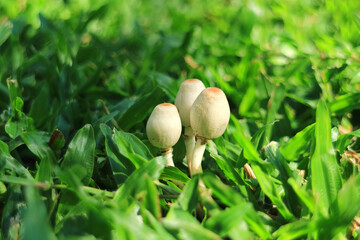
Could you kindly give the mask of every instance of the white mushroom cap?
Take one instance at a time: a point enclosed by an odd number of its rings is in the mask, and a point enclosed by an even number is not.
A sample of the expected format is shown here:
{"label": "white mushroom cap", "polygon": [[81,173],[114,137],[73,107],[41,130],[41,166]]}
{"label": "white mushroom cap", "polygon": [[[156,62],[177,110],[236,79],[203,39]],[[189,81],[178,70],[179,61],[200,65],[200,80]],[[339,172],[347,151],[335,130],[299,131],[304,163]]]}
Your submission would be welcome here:
{"label": "white mushroom cap", "polygon": [[182,128],[181,124],[181,120],[177,109],[175,105],[168,103],[164,103],[156,106],[150,116],[147,123],[146,127],[146,131],[148,138],[152,145],[164,149],[170,148],[176,144],[180,137]]}
{"label": "white mushroom cap", "polygon": [[206,139],[213,139],[221,136],[224,132],[228,124],[230,117],[230,109],[225,93],[221,89],[213,87],[209,87],[202,91],[193,104],[190,113],[191,126],[197,136],[202,137]]}
{"label": "white mushroom cap", "polygon": [[178,109],[181,118],[182,124],[182,125],[186,127],[190,126],[190,111],[191,107],[195,100],[198,96],[205,88],[204,84],[200,80],[196,79],[189,79],[187,80],[186,80],[181,84],[175,100],[175,104]]}

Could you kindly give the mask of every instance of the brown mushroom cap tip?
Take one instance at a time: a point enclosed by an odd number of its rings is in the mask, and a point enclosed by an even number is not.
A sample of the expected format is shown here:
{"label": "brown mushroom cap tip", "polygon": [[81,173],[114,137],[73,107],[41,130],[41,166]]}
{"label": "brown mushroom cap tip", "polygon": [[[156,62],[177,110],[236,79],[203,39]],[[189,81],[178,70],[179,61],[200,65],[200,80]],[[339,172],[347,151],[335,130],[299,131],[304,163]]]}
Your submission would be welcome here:
{"label": "brown mushroom cap tip", "polygon": [[169,107],[173,107],[174,105],[170,103],[161,103],[163,104],[159,104],[158,106]]}

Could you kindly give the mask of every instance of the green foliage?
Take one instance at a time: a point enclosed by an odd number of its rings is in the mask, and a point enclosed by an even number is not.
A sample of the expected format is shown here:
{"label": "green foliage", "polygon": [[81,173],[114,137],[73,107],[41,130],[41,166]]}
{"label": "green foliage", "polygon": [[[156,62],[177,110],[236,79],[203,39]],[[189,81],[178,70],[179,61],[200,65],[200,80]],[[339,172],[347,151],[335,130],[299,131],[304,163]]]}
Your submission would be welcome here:
{"label": "green foliage", "polygon": [[[0,3],[0,239],[334,239],[359,238],[359,230],[352,229],[352,222],[360,213],[360,39],[360,1],[312,0],[281,1],[277,0],[235,1],[214,0],[204,1],[143,1],[77,0],[71,1],[13,0]],[[216,85],[226,93],[231,109],[231,119],[224,136],[208,142],[202,165],[204,173],[190,177],[185,160],[185,146],[182,137],[174,147],[175,167],[165,167],[165,160],[147,139],[145,129],[147,117],[158,103],[173,102],[181,82],[189,78],[200,78],[207,87]]]}

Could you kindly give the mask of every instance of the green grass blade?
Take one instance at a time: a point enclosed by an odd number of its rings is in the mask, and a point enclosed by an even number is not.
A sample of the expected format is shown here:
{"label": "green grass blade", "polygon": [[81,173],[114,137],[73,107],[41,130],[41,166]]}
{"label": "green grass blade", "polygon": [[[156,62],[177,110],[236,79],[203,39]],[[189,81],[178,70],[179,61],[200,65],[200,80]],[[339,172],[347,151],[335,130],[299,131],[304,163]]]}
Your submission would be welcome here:
{"label": "green grass blade", "polygon": [[285,86],[281,84],[279,86],[275,87],[272,93],[268,103],[268,108],[265,125],[266,125],[266,129],[264,134],[263,145],[264,145],[271,140],[273,128],[274,125],[269,123],[275,122],[273,121],[276,120],[276,115],[285,97],[286,93]]}
{"label": "green grass blade", "polygon": [[269,170],[270,166],[261,159],[252,143],[247,139],[243,133],[240,125],[232,115],[232,121],[235,125],[238,130],[238,133],[236,139],[238,143],[244,150],[244,155],[250,162],[256,177],[259,183],[262,190],[271,200],[277,207],[279,211],[284,218],[288,220],[293,219],[294,217],[282,200],[278,191],[276,188],[275,184],[271,178],[269,174]]}
{"label": "green grass blade", "polygon": [[24,225],[24,239],[33,240],[31,239],[47,240],[56,239],[54,234],[51,229],[51,227],[48,221],[47,214],[45,206],[37,189],[29,186],[25,188],[25,193],[27,205],[27,209],[25,214]]}
{"label": "green grass blade", "polygon": [[26,145],[32,153],[34,153],[40,160],[39,168],[36,174],[36,180],[40,181],[41,182],[47,182],[51,183],[52,179],[53,167],[56,162],[56,158],[53,151],[52,150],[43,139],[42,136],[41,138],[42,133],[33,131],[34,132],[26,132],[20,135]]}
{"label": "green grass blade", "polygon": [[153,180],[158,180],[165,166],[165,159],[162,157],[157,157],[144,164],[139,168],[134,171],[127,179],[123,185],[118,189],[115,195],[114,200],[119,203],[123,203],[129,201],[130,197],[135,195],[138,192],[143,190],[145,186],[144,185],[144,178],[145,176],[149,177]]}
{"label": "green grass blade", "polygon": [[164,96],[164,92],[161,89],[157,88],[155,90],[143,96],[139,97],[137,101],[123,114],[118,123],[120,127],[126,131],[127,131],[133,126],[137,123],[143,121],[157,104],[161,103]]}
{"label": "green grass blade", "polygon": [[164,226],[172,231],[176,232],[177,238],[193,240],[201,239],[212,240],[220,240],[221,238],[220,236],[209,230],[200,225],[200,224],[191,214],[186,211],[174,208],[166,217],[163,222]]}
{"label": "green grass blade", "polygon": [[352,132],[344,134],[339,136],[336,142],[336,149],[339,153],[343,154],[346,149],[348,145],[350,145],[354,136],[358,138],[360,138],[360,129],[359,129]]}
{"label": "green grass blade", "polygon": [[360,93],[350,93],[348,94],[339,96],[334,100],[331,102],[330,107],[331,112],[335,114],[336,115],[341,115],[350,112],[355,109],[359,109],[360,107]]}
{"label": "green grass blade", "polygon": [[301,154],[305,153],[309,145],[309,139],[313,136],[315,129],[315,124],[312,124],[296,134],[293,138],[291,138],[289,142],[284,145],[281,146],[279,150],[286,159],[290,161],[296,161],[299,157]]}
{"label": "green grass blade", "polygon": [[95,143],[94,132],[92,126],[88,124],[79,130],[71,141],[66,152],[64,159],[61,165],[61,169],[65,171],[74,167],[75,166],[80,167],[84,170],[83,175],[79,176],[79,177],[86,186],[89,182],[92,175],[94,166],[95,150]]}
{"label": "green grass blade", "polygon": [[338,164],[335,156],[335,152],[332,145],[331,136],[331,121],[329,111],[324,100],[321,100],[317,107],[315,132],[316,144],[315,151],[311,159],[312,190],[317,199],[319,210],[324,214],[326,214],[335,200],[338,192],[341,187],[341,178]]}

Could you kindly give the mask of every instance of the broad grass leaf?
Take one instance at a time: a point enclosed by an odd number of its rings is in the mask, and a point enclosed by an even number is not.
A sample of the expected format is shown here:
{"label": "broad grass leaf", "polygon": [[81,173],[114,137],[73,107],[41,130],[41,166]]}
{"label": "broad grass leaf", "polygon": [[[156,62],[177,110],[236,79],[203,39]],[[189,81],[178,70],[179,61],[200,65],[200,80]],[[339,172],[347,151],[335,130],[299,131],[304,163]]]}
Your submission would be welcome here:
{"label": "broad grass leaf", "polygon": [[336,142],[336,148],[335,148],[341,155],[345,151],[348,145],[350,145],[354,136],[358,138],[360,138],[360,129],[359,129],[352,132],[344,134],[339,136]]}
{"label": "broad grass leaf", "polygon": [[[4,183],[0,181],[0,196],[6,193],[7,192],[7,188],[5,184]],[[1,167],[0,165],[0,169],[1,171]]]}
{"label": "broad grass leaf", "polygon": [[133,212],[126,212],[117,210],[107,209],[104,211],[104,215],[107,216],[108,221],[111,223],[113,231],[112,232],[112,239],[129,239],[134,240],[138,239],[161,240],[173,239],[170,237],[169,239],[169,234],[159,234],[154,230],[145,224],[144,225],[141,218],[136,214],[137,210],[135,209],[127,209]]}
{"label": "broad grass leaf", "polygon": [[301,154],[305,153],[309,145],[309,139],[313,136],[315,129],[315,124],[312,124],[307,127],[301,131],[297,133],[294,137],[289,140],[289,142],[284,145],[281,146],[279,150],[284,157],[289,161],[296,161],[301,155]]}
{"label": "broad grass leaf", "polygon": [[12,138],[14,139],[22,133],[26,131],[30,131],[34,130],[33,122],[32,118],[26,116],[22,111],[23,104],[24,104],[22,99],[18,97],[16,97],[15,101],[16,102],[12,104],[12,107],[14,107],[14,109],[12,109],[12,116],[7,122],[5,126],[5,130],[8,135]]}
{"label": "broad grass leaf", "polygon": [[266,125],[266,129],[264,134],[263,145],[271,140],[272,134],[273,129],[274,125],[269,123],[276,121],[276,115],[282,103],[286,93],[285,86],[281,84],[280,85],[274,88],[270,97],[268,105],[267,113],[265,125]]}
{"label": "broad grass leaf", "polygon": [[360,206],[358,203],[360,200],[360,177],[352,178],[343,185],[339,192],[333,208],[334,210],[330,216],[314,215],[311,220],[306,219],[302,219],[298,221],[281,226],[274,235],[279,237],[279,239],[297,239],[303,236],[315,235],[319,239],[333,239],[345,232],[354,218],[360,211]]}
{"label": "broad grass leaf", "polygon": [[177,168],[175,167],[165,167],[165,168],[160,177],[160,179],[176,181],[178,182],[185,183],[189,181],[190,179],[187,175]]}
{"label": "broad grass leaf", "polygon": [[274,165],[279,172],[279,178],[281,181],[284,188],[285,193],[285,197],[284,202],[285,200],[286,204],[291,210],[294,215],[299,215],[296,213],[298,205],[298,200],[297,196],[292,188],[288,183],[289,178],[290,179],[295,179],[295,175],[284,158],[279,151],[279,144],[276,142],[271,142],[266,146],[265,150],[265,154],[270,162]]}
{"label": "broad grass leaf", "polygon": [[121,117],[118,122],[119,126],[126,131],[128,131],[131,127],[145,119],[157,104],[161,103],[164,96],[164,92],[160,89],[158,88],[154,88],[156,89],[149,93],[139,97],[136,101]]}
{"label": "broad grass leaf", "polygon": [[236,170],[235,171],[234,165],[227,157],[223,157],[219,155],[215,145],[213,141],[208,141],[208,149],[210,153],[210,155],[217,163],[220,168],[223,172],[226,177],[230,180],[234,182],[239,184],[244,185],[245,183],[244,181]]}
{"label": "broad grass leaf", "polygon": [[[239,192],[237,192],[229,186],[223,183],[212,174],[204,174],[201,179],[203,180],[208,189],[211,189],[212,194],[224,204],[230,207],[243,206],[246,204],[246,200],[241,196]],[[259,236],[263,239],[267,239],[271,238],[271,236],[264,224],[256,212],[255,209],[251,208],[248,213],[250,213],[245,215],[245,219],[251,229]]]}
{"label": "broad grass leaf", "polygon": [[152,213],[143,207],[142,206],[141,211],[143,218],[144,219],[146,219],[146,221],[144,220],[144,221],[146,225],[150,227],[156,231],[156,234],[159,239],[174,240],[175,240],[175,237],[168,232],[164,227],[162,223],[155,218]]}
{"label": "broad grass leaf", "polygon": [[28,179],[33,179],[33,178],[29,171],[17,160],[11,156],[9,150],[8,145],[0,140],[0,170],[2,166],[3,167],[11,171],[15,171],[16,174],[20,176],[24,176]]}
{"label": "broad grass leaf", "polygon": [[315,207],[315,199],[311,192],[310,192],[305,189],[306,188],[301,186],[292,178],[291,177],[288,181],[292,188],[295,192],[297,196],[303,204],[303,205],[307,207],[311,213],[314,213]]}
{"label": "broad grass leaf", "polygon": [[245,200],[240,194],[230,187],[226,185],[216,178],[214,175],[206,173],[202,175],[202,179],[207,187],[212,190],[212,194],[216,197],[224,204],[228,206],[234,206],[238,204],[243,203]]}
{"label": "broad grass leaf", "polygon": [[235,117],[231,116],[231,119],[235,126],[238,131],[238,133],[235,138],[238,143],[244,150],[244,155],[249,161],[262,190],[271,200],[277,207],[280,213],[286,220],[290,220],[294,218],[293,214],[289,210],[285,204],[282,200],[273,180],[271,179],[269,170],[271,166],[267,163],[262,160],[257,152],[255,148],[252,144],[245,136],[242,132],[242,128],[235,118]]}
{"label": "broad grass leaf", "polygon": [[291,213],[286,205],[283,201],[281,197],[278,189],[277,189],[275,184],[271,177],[265,172],[257,165],[255,164],[256,165],[252,165],[253,170],[261,188],[265,194],[269,197],[272,202],[277,208],[279,212],[286,220],[290,220],[294,219],[294,215]]}
{"label": "broad grass leaf", "polygon": [[41,182],[47,182],[51,183],[52,182],[52,178],[53,166],[56,162],[56,159],[53,151],[52,150],[43,139],[42,137],[42,133],[40,132],[33,131],[31,132],[26,132],[21,134],[21,137],[26,145],[32,153],[33,153],[40,159],[40,163],[39,168],[36,175],[36,180],[40,181]]}
{"label": "broad grass leaf", "polygon": [[199,189],[198,191],[199,183],[199,176],[198,175],[194,176],[193,176],[191,180],[185,185],[185,187],[175,203],[172,207],[173,208],[180,208],[185,211],[187,211],[191,213],[195,210],[198,203],[199,197]]}
{"label": "broad grass leaf", "polygon": [[360,93],[348,93],[350,94],[342,95],[338,97],[330,103],[330,109],[332,113],[336,115],[340,115],[348,113],[355,109],[359,109],[360,107]]}
{"label": "broad grass leaf", "polygon": [[153,157],[146,145],[141,141],[134,135],[130,133],[122,132],[115,129],[114,130],[114,139],[118,146],[121,154],[131,159],[128,155],[132,153],[139,155],[144,158],[147,159],[152,159]]}
{"label": "broad grass leaf", "polygon": [[316,119],[315,134],[316,144],[315,151],[311,159],[311,171],[312,179],[311,177],[313,194],[317,196],[319,211],[326,215],[336,198],[337,194],[341,187],[342,182],[338,164],[335,156],[335,152],[332,145],[331,134],[331,121],[329,111],[324,100],[320,100],[316,113]]}
{"label": "broad grass leaf", "polygon": [[[153,215],[156,219],[160,219],[161,215],[160,203],[158,190],[157,189],[152,179],[145,177],[144,180],[145,180],[145,184],[144,193],[145,195],[142,200],[142,206]],[[146,215],[143,215],[144,221],[147,221]]]}
{"label": "broad grass leaf", "polygon": [[61,169],[65,171],[74,167],[75,166],[81,166],[84,170],[84,175],[79,176],[83,183],[83,184],[87,185],[89,182],[92,175],[94,166],[95,150],[95,145],[96,145],[94,136],[94,132],[92,126],[88,124],[86,125],[77,132],[71,141],[65,154],[64,159],[61,165]]}
{"label": "broad grass leaf", "polygon": [[8,190],[9,194],[7,201],[4,205],[1,216],[1,236],[4,239],[16,239],[19,235],[22,236],[20,229],[20,225],[23,221],[24,217],[24,214],[26,207],[25,201],[22,194],[21,187],[18,185],[10,185]]}
{"label": "broad grass leaf", "polygon": [[247,88],[245,93],[239,106],[239,111],[238,109],[239,114],[243,115],[243,116],[247,114],[251,109],[255,103],[256,97],[256,88],[253,83],[252,80]]}
{"label": "broad grass leaf", "polygon": [[355,216],[358,216],[360,209],[360,175],[355,176],[351,178],[343,185],[338,194],[335,204],[333,215],[330,219],[336,222],[333,229],[338,231],[333,233],[336,234],[347,229],[350,224],[353,220]]}
{"label": "broad grass leaf", "polygon": [[0,140],[0,152],[5,154],[10,155],[9,149],[8,145],[4,142]]}
{"label": "broad grass leaf", "polygon": [[245,228],[243,231],[247,230],[247,224],[244,216],[253,213],[253,207],[251,203],[244,203],[228,208],[222,211],[219,211],[218,214],[212,214],[211,218],[206,222],[205,226],[210,230],[218,234],[223,238],[229,236],[229,232],[234,228],[240,229],[243,228],[245,223]]}
{"label": "broad grass leaf", "polygon": [[300,219],[300,220],[283,225],[273,234],[275,238],[283,240],[298,239],[303,236],[310,235],[310,232],[311,233],[316,230],[316,224],[310,220],[306,219]]}
{"label": "broad grass leaf", "polygon": [[162,157],[157,157],[144,164],[139,168],[134,171],[126,180],[124,184],[116,191],[114,199],[120,206],[125,207],[127,202],[131,201],[131,197],[135,196],[138,192],[143,191],[146,186],[144,182],[145,182],[144,177],[148,177],[153,180],[158,180],[165,166],[165,159]]}
{"label": "broad grass leaf", "polygon": [[[20,98],[21,100],[21,95],[18,81],[15,79],[7,79],[7,81],[6,81],[9,93],[11,110],[12,116],[17,116],[18,112],[20,103],[17,103],[17,98]],[[22,107],[22,103],[21,105],[20,107]]]}
{"label": "broad grass leaf", "polygon": [[[100,128],[102,132],[105,137],[105,147],[112,171],[117,184],[121,184],[124,183],[127,178],[136,168],[133,162],[128,159],[128,158],[123,156],[120,152],[119,148],[115,142],[113,138],[114,133],[113,132],[107,125],[101,123]],[[128,142],[127,144],[126,142],[127,146],[129,146]]]}
{"label": "broad grass leaf", "polygon": [[5,160],[5,164],[4,168],[14,172],[18,175],[20,176],[24,176],[28,179],[33,179],[33,177],[29,171],[17,160],[11,156],[0,152],[0,159],[1,159]]}
{"label": "broad grass leaf", "polygon": [[7,22],[1,24],[0,27],[0,46],[2,46],[2,45],[11,35],[13,26],[9,21],[5,21]]}
{"label": "broad grass leaf", "polygon": [[54,229],[54,230],[57,235],[59,231],[66,231],[62,229],[64,225],[64,223],[69,220],[68,219],[77,217],[75,216],[78,215],[83,215],[87,213],[88,207],[87,203],[83,201],[79,201],[79,200],[73,192],[69,191],[62,191],[62,195],[58,205],[58,209],[56,213],[56,221]]}
{"label": "broad grass leaf", "polygon": [[24,239],[28,239],[30,240],[34,239],[45,240],[56,239],[54,234],[48,221],[48,218],[45,206],[38,191],[35,187],[30,186],[25,188],[25,192],[27,207],[25,215],[24,223]]}
{"label": "broad grass leaf", "polygon": [[150,76],[156,81],[159,86],[166,94],[172,101],[174,101],[176,96],[178,87],[179,87],[177,81],[175,81],[170,77],[169,76],[162,73],[156,72]]}
{"label": "broad grass leaf", "polygon": [[176,232],[176,237],[182,239],[196,240],[200,239],[209,240],[220,240],[221,238],[220,236],[202,226],[189,212],[180,209],[174,208],[166,217],[163,221],[164,226],[174,232]]}
{"label": "broad grass leaf", "polygon": [[41,129],[49,117],[50,111],[50,106],[51,106],[49,101],[50,97],[49,89],[47,86],[43,86],[40,91],[39,93],[33,101],[30,109],[29,116],[30,117],[34,120],[34,124],[36,128],[40,128]]}

